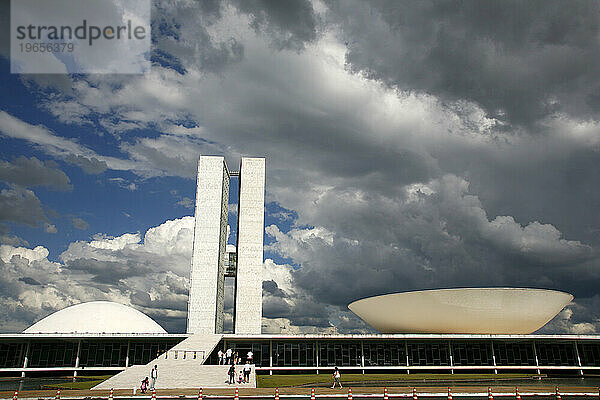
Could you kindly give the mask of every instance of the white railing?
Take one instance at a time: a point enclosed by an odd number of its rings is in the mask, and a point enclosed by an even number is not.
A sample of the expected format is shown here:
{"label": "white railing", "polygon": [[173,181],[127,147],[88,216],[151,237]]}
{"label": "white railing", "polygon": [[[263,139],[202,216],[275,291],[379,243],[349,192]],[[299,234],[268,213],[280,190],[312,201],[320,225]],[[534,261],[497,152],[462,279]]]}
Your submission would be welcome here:
{"label": "white railing", "polygon": [[197,360],[203,362],[205,359],[205,351],[201,350],[168,350],[160,356],[164,356],[164,359],[181,360]]}

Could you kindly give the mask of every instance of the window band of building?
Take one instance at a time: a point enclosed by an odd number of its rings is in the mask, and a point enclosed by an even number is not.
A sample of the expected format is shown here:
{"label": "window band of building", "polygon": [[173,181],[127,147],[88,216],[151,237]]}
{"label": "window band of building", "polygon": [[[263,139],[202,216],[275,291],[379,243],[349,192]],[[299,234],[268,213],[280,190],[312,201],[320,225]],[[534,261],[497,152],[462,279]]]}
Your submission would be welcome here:
{"label": "window band of building", "polygon": [[0,374],[7,376],[34,375],[72,371],[74,376],[89,374],[100,371],[116,373],[130,366],[147,364],[160,355],[182,359],[189,358],[198,359],[199,364],[218,364],[217,351],[230,348],[244,360],[248,351],[253,351],[257,373],[279,373],[287,371],[325,371],[337,366],[345,370],[359,373],[364,371],[375,372],[379,370],[418,371],[422,372],[430,370],[453,372],[487,371],[492,373],[529,370],[538,373],[566,373],[579,375],[600,370],[600,337],[570,338],[546,338],[540,335],[528,338],[452,339],[425,339],[421,338],[401,339],[379,338],[375,335],[363,335],[356,338],[312,338],[292,337],[250,338],[230,336],[224,337],[205,360],[205,354],[191,350],[177,354],[170,349],[187,337],[151,338],[64,338],[54,337],[25,339],[21,334],[10,338],[0,338]]}

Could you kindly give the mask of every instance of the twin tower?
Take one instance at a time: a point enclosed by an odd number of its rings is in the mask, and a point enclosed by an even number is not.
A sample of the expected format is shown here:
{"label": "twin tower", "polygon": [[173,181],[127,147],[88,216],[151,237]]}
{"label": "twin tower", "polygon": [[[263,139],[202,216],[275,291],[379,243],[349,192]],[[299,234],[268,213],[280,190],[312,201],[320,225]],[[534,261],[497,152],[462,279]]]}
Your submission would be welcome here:
{"label": "twin tower", "polygon": [[[235,276],[233,325],[235,334],[260,334],[262,313],[262,277],[264,221],[265,158],[242,158],[239,172],[229,171],[223,156],[200,156],[198,164],[197,187],[195,214],[195,221],[188,307],[187,332],[195,334],[216,334],[223,333],[223,313],[225,276]],[[239,190],[237,216],[237,239],[235,252],[227,253],[227,248],[230,177],[238,176]]]}

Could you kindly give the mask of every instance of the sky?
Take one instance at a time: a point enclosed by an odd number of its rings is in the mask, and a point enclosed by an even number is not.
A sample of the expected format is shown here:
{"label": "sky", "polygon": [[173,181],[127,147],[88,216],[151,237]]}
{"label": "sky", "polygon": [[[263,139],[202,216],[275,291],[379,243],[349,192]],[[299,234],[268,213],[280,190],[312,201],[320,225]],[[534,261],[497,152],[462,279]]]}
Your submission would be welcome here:
{"label": "sky", "polygon": [[[364,297],[404,291],[460,287],[524,287],[558,289],[576,296],[540,333],[599,333],[600,325],[600,3],[594,1],[511,1],[285,0],[178,0],[152,1],[152,67],[144,74],[10,74],[9,1],[0,1],[0,332],[19,332],[50,313],[77,303],[96,300],[116,301],[143,311],[172,333],[185,331],[194,210],[196,165],[199,155],[224,155],[231,170],[236,170],[242,156],[266,157],[265,258],[263,272],[263,333],[345,333],[373,331],[346,308],[348,303]],[[225,327],[231,329],[231,281]],[[230,203],[237,204],[237,193],[232,191]]]}

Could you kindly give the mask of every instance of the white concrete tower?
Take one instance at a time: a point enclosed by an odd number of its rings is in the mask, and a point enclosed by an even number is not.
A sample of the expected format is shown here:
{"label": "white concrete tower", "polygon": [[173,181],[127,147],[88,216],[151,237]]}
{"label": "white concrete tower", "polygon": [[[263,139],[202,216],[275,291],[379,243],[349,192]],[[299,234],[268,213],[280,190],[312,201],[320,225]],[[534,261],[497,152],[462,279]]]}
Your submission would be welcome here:
{"label": "white concrete tower", "polygon": [[240,167],[237,242],[237,269],[234,308],[234,334],[261,334],[262,304],[262,276],[263,254],[264,216],[265,170],[265,158],[242,158]]}
{"label": "white concrete tower", "polygon": [[230,177],[224,157],[218,156],[201,156],[198,162],[197,186],[194,233],[187,320],[187,333],[193,333],[214,334],[223,332],[224,269],[224,259],[226,248],[229,193],[229,185]]}

